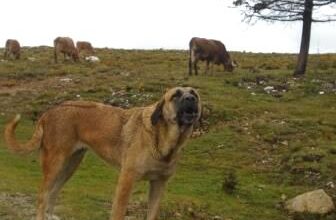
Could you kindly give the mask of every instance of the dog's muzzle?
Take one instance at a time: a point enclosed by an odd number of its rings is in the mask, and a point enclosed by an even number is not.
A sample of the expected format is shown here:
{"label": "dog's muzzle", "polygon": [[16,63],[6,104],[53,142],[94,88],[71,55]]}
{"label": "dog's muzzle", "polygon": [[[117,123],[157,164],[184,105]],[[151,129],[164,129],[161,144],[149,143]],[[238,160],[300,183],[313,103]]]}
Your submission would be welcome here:
{"label": "dog's muzzle", "polygon": [[179,125],[191,125],[195,122],[198,117],[198,113],[199,111],[198,106],[198,102],[197,98],[193,95],[191,94],[190,94],[183,96],[179,104],[178,112],[177,116]]}

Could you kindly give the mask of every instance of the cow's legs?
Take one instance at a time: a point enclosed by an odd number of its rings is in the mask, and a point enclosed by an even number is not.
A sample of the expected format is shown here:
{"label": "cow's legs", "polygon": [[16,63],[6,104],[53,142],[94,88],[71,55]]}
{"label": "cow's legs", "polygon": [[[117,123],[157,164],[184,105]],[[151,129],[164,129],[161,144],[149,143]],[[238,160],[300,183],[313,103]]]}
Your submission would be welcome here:
{"label": "cow's legs", "polygon": [[54,53],[54,59],[55,63],[59,62],[57,60],[57,52],[55,48]]}
{"label": "cow's legs", "polygon": [[208,74],[209,68],[209,62],[210,64],[209,60],[206,60],[206,67],[205,74]]}
{"label": "cow's legs", "polygon": [[[189,69],[188,69],[189,70],[189,75],[191,76],[192,75],[192,59],[191,59],[191,55],[190,55],[190,57],[189,57],[189,66],[188,66]],[[191,54],[191,53],[190,53]]]}
{"label": "cow's legs", "polygon": [[[192,75],[192,69],[193,69],[195,64],[197,61],[195,56],[195,52],[193,48],[190,48],[189,64],[189,75]],[[197,75],[197,72],[194,73]]]}
{"label": "cow's legs", "polygon": [[199,75],[198,74],[197,66],[198,60],[196,60],[193,62],[194,72],[195,70],[195,75]]}
{"label": "cow's legs", "polygon": [[193,75],[192,74],[192,63],[193,65],[192,59],[193,53],[190,47],[189,54],[189,76]]}
{"label": "cow's legs", "polygon": [[150,187],[148,203],[148,209],[147,220],[155,220],[158,214],[159,210],[159,206],[161,198],[163,194],[166,183],[166,180],[157,180],[153,181],[150,181]]}
{"label": "cow's legs", "polygon": [[214,65],[213,63],[210,63],[210,74],[213,75],[213,71]]}

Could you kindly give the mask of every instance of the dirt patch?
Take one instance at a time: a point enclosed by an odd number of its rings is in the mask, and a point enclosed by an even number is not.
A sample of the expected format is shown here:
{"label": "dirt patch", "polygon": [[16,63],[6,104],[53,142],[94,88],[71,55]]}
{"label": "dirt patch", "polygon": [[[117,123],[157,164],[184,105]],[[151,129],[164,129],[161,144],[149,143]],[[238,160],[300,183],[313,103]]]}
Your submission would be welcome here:
{"label": "dirt patch", "polygon": [[67,86],[72,85],[75,80],[69,79],[71,78],[59,77],[51,77],[46,79],[40,80],[15,80],[11,79],[3,80],[0,81],[0,95],[15,95],[19,92],[27,91],[34,92],[38,92],[43,91],[47,89],[54,88],[59,89]]}
{"label": "dirt patch", "polygon": [[20,193],[8,194],[10,193],[0,193],[0,219],[3,220],[32,220],[35,215],[35,202],[34,198],[29,195],[27,195]]}
{"label": "dirt patch", "polygon": [[[0,193],[0,220],[34,220],[36,215],[36,203],[35,198],[30,195],[25,194],[21,193]],[[212,216],[207,213],[201,208],[194,205],[188,204],[181,204],[173,210],[161,209],[160,214],[160,219],[164,219],[168,220],[173,219],[188,219],[201,220],[214,219],[223,220],[224,218],[217,216]],[[128,203],[128,208],[126,218],[130,220],[143,219],[147,212],[147,202],[141,201],[133,202]],[[53,220],[62,219],[56,216],[53,216]],[[112,206],[108,203],[108,207]]]}

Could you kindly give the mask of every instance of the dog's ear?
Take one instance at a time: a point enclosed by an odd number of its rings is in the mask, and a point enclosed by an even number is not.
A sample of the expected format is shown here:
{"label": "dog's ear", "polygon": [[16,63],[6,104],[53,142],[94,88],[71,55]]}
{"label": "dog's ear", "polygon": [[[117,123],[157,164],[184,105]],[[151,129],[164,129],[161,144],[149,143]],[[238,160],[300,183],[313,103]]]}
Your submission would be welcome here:
{"label": "dog's ear", "polygon": [[152,114],[151,117],[151,119],[152,125],[156,125],[159,121],[162,116],[162,111],[164,103],[164,100],[160,100],[162,101],[159,101],[156,105],[155,109]]}

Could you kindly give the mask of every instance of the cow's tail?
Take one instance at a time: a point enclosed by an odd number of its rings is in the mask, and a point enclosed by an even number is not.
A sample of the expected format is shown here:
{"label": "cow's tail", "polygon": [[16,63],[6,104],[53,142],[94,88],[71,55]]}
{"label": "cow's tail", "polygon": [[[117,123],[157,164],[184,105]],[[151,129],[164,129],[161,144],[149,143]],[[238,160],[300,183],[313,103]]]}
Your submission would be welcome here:
{"label": "cow's tail", "polygon": [[193,45],[193,39],[191,39],[191,41],[189,43],[189,70],[188,68],[189,71],[189,75],[192,75],[192,51],[193,47],[192,49]]}
{"label": "cow's tail", "polygon": [[19,143],[15,136],[15,129],[18,124],[20,120],[20,115],[16,115],[16,117],[9,122],[6,126],[5,128],[4,135],[5,142],[10,150],[16,153],[23,153],[21,154],[29,153],[36,149],[40,147],[43,134],[43,129],[42,125],[41,120],[39,120],[36,126],[35,130],[31,139],[25,143]]}

